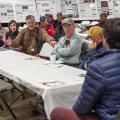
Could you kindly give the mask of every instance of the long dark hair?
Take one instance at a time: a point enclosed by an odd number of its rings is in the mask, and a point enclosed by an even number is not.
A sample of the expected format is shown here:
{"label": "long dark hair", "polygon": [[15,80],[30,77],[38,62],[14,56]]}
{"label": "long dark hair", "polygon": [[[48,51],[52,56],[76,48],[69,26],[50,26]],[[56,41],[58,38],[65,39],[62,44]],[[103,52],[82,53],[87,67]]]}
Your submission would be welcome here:
{"label": "long dark hair", "polygon": [[14,20],[11,20],[8,24],[9,31],[12,31],[10,29],[10,25],[14,23],[16,24],[16,29],[17,27],[16,31],[18,31],[19,27],[18,23]]}
{"label": "long dark hair", "polygon": [[[8,24],[9,31],[7,32],[6,33],[6,39],[8,39],[8,37],[9,37],[14,40],[17,36],[19,32],[18,29],[19,29],[19,25],[18,24],[15,20],[11,20]],[[16,31],[13,33],[10,28],[11,23],[12,24],[15,23],[16,25]]]}

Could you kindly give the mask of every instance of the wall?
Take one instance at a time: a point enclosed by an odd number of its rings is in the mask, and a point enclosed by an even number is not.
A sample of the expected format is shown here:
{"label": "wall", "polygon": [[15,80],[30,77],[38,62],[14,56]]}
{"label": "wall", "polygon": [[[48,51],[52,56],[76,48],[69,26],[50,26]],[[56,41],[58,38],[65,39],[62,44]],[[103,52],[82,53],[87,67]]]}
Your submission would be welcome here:
{"label": "wall", "polygon": [[[9,20],[14,19],[18,21],[19,22],[25,22],[25,16],[29,14],[35,15],[36,21],[39,21],[39,17],[42,15],[44,15],[47,13],[53,14],[54,18],[56,17],[56,13],[61,11],[64,15],[67,15],[75,19],[76,20],[95,20],[99,19],[99,14],[102,12],[109,12],[109,18],[116,17],[120,17],[120,0],[90,0],[93,2],[86,2],[86,0],[4,0],[0,0],[0,21],[4,22],[5,23],[9,22]],[[107,1],[107,5],[106,3]]]}

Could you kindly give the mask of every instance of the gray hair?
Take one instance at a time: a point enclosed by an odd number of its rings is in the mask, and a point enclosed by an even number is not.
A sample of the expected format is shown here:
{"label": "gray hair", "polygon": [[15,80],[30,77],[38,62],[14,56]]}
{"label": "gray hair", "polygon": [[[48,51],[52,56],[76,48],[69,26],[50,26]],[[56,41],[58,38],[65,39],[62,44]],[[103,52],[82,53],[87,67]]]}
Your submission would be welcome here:
{"label": "gray hair", "polygon": [[35,17],[32,15],[27,15],[25,19],[26,19],[26,21],[30,19],[34,19],[35,21]]}

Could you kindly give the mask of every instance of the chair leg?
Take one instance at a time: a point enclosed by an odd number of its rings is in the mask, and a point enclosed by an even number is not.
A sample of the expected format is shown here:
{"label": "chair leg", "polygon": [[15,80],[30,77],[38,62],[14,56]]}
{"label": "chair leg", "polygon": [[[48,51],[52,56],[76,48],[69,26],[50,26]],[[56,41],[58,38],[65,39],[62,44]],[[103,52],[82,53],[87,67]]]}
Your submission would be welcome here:
{"label": "chair leg", "polygon": [[20,92],[21,92],[19,96],[17,97],[16,98],[10,105],[11,106],[20,98],[21,98],[22,95],[22,100],[26,99],[25,98],[25,94],[26,90],[24,87],[23,91],[17,90]]}
{"label": "chair leg", "polygon": [[47,118],[47,114],[46,114],[44,106],[44,102],[42,98],[42,96],[40,96],[39,101],[39,103],[42,107],[42,113],[45,118]]}
{"label": "chair leg", "polygon": [[8,104],[4,98],[5,97],[1,97],[1,98],[3,102],[6,106],[11,114],[15,120],[17,119],[17,118]]}
{"label": "chair leg", "polygon": [[11,89],[11,92],[13,96],[14,94],[15,89],[21,94],[13,101],[15,102],[12,102],[10,106],[13,104],[22,96],[22,100],[25,100],[25,94],[26,88],[22,86],[20,86],[22,90],[21,90],[14,85],[14,81],[7,78],[6,78],[11,85],[12,83],[13,89]]}

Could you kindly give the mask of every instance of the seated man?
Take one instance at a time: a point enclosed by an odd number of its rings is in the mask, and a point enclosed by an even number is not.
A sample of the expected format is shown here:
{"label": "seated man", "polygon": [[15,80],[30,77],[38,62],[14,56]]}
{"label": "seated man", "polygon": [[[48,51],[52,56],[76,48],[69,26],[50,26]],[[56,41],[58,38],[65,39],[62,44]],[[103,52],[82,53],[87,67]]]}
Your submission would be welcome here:
{"label": "seated man", "polygon": [[82,40],[80,38],[75,32],[75,25],[73,20],[71,19],[67,19],[69,18],[65,19],[64,19],[62,24],[66,35],[60,39],[60,40],[52,53],[52,54],[56,54],[57,59],[61,61],[66,64],[72,65],[76,65],[79,64],[80,61],[79,60],[80,55],[81,51]]}
{"label": "seated man", "polygon": [[45,41],[50,43],[51,45],[55,45],[56,43],[56,41],[54,41],[54,38],[48,35],[46,31],[43,29],[39,29],[35,24],[35,20],[34,16],[30,15],[29,14],[26,18],[27,28],[24,29],[20,31],[20,32],[17,37],[14,41],[10,40],[10,39],[6,41],[6,44],[10,46],[11,47],[20,47],[21,45],[22,52],[33,55],[37,55],[40,51],[42,47],[42,46]]}
{"label": "seated man", "polygon": [[103,44],[106,49],[104,50],[103,54],[100,55],[98,59],[91,63],[88,68],[84,83],[81,90],[80,95],[77,100],[73,107],[73,111],[71,108],[71,110],[64,108],[55,108],[51,115],[51,120],[116,120],[116,118],[117,114],[120,109],[120,18],[112,18],[114,19],[107,20],[104,27],[104,37]]}
{"label": "seated man", "polygon": [[80,69],[86,70],[89,64],[95,60],[96,60],[98,55],[102,52],[103,49],[104,51],[103,42],[102,44],[103,38],[103,29],[101,27],[97,26],[94,26],[90,28],[89,33],[89,37],[91,38],[92,42],[91,46],[89,47],[91,48],[88,52],[88,53],[84,58],[80,65],[79,66]]}

